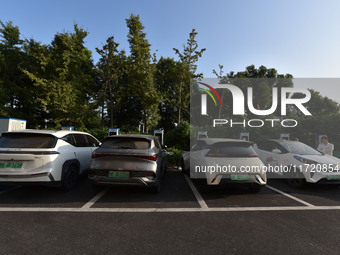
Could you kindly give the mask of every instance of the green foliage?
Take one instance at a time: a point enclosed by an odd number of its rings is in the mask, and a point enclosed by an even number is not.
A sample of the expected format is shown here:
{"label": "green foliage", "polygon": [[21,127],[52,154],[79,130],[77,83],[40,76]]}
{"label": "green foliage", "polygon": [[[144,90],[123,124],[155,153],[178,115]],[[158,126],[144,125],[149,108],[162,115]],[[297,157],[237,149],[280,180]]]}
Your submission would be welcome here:
{"label": "green foliage", "polygon": [[102,142],[103,142],[108,135],[108,129],[107,127],[104,127],[100,128],[96,128],[89,130],[86,131],[88,132],[94,136],[99,140]]}
{"label": "green foliage", "polygon": [[[75,25],[73,33],[58,33],[55,35],[51,45],[41,45],[32,40],[26,41],[24,46],[27,57],[32,64],[24,66],[21,73],[25,74],[26,78],[34,89],[32,95],[37,108],[34,113],[36,119],[46,120],[48,127],[75,126],[78,130],[93,125],[93,119],[97,119],[96,105],[90,100],[94,93],[96,87],[95,74],[95,68],[93,64],[91,52],[84,45],[84,40],[88,33],[84,30]],[[45,126],[40,121],[39,126]]]}
{"label": "green foliage", "polygon": [[129,30],[128,39],[131,54],[128,60],[128,74],[129,72],[128,84],[130,89],[129,91],[139,102],[140,109],[142,116],[142,121],[145,127],[147,133],[149,128],[157,125],[159,118],[158,109],[158,105],[160,101],[160,95],[156,88],[154,81],[154,69],[151,63],[150,45],[147,40],[145,32],[143,32],[144,28],[138,15],[136,16],[131,14],[130,18],[126,20],[127,26]]}
{"label": "green foliage", "polygon": [[32,39],[22,39],[19,28],[10,22],[4,23],[0,21],[0,116],[21,118],[26,119],[28,128],[39,128],[58,129],[62,126],[74,126],[76,130],[92,131],[100,137],[106,135],[107,127],[120,127],[123,132],[132,133],[138,132],[138,125],[143,124],[146,132],[157,127],[165,127],[168,132],[175,128],[175,123],[189,120],[190,78],[196,77],[197,62],[205,49],[198,50],[198,44],[196,40],[197,32],[193,29],[182,52],[176,49],[176,53],[179,57],[179,61],[161,57],[158,61],[155,54],[150,54],[150,46],[143,26],[138,15],[132,15],[125,21],[129,31],[127,38],[130,49],[129,55],[119,48],[119,43],[115,42],[113,35],[108,37],[105,44],[100,48],[95,48],[100,57],[97,64],[93,64],[92,53],[84,45],[88,32],[75,23],[73,32],[64,32],[55,34],[50,44],[43,44]]}
{"label": "green foliage", "polygon": [[96,97],[98,105],[101,109],[101,124],[104,125],[104,115],[105,109],[109,113],[110,127],[113,127],[115,122],[114,118],[115,114],[121,106],[122,100],[121,100],[126,92],[126,86],[124,86],[124,80],[123,78],[125,73],[126,59],[125,51],[119,51],[118,48],[119,44],[114,41],[114,37],[112,36],[106,40],[106,44],[101,48],[103,49],[96,48],[97,53],[101,56],[97,65],[100,84],[99,90],[96,94]]}
{"label": "green foliage", "polygon": [[200,74],[195,74],[197,69],[197,65],[196,63],[206,49],[205,48],[198,50],[198,44],[196,38],[197,34],[198,34],[195,29],[192,29],[187,40],[187,45],[184,45],[182,53],[178,48],[173,48],[173,49],[183,63],[189,66],[191,73],[192,71],[193,77],[201,77],[204,75]]}
{"label": "green foliage", "polygon": [[[180,123],[182,119],[188,121],[189,119],[190,89],[189,85],[192,74],[189,70],[188,65],[170,58],[163,58],[162,56],[156,64],[155,68],[156,70],[155,74],[155,78],[156,86],[161,95],[161,102],[159,105],[159,112],[161,116],[161,119],[158,126],[163,128],[167,130],[173,129],[175,125],[174,123]],[[179,119],[179,114],[181,111],[180,115],[181,119]]]}
{"label": "green foliage", "polygon": [[196,39],[198,33],[193,28],[187,40],[187,44],[183,46],[183,52],[176,48],[172,48],[178,56],[180,60],[181,65],[181,69],[178,73],[173,76],[177,79],[175,82],[175,87],[173,98],[175,99],[177,114],[177,123],[180,124],[182,120],[189,120],[190,102],[190,79],[195,78],[203,78],[203,73],[196,74],[197,66],[197,62],[202,55],[206,49],[204,48],[198,51],[198,43]]}
{"label": "green foliage", "polygon": [[190,125],[187,121],[183,121],[177,127],[173,129],[168,132],[165,132],[164,142],[167,146],[172,147],[178,148],[184,150],[188,150],[190,146]]}
{"label": "green foliage", "polygon": [[183,150],[179,149],[175,147],[171,147],[166,149],[166,151],[170,153],[167,156],[167,160],[168,166],[177,166],[177,167],[181,165],[181,162]]}

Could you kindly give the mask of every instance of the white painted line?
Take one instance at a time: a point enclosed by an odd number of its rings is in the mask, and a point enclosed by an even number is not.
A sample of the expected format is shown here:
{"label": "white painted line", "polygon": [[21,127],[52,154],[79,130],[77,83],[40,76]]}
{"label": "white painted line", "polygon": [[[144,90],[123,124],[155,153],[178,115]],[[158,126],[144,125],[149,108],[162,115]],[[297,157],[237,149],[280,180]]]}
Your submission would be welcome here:
{"label": "white painted line", "polygon": [[309,207],[315,207],[315,206],[305,201],[291,195],[286,193],[271,186],[267,185],[266,186],[266,187],[272,190],[285,196],[289,198],[305,205]]}
{"label": "white painted line", "polygon": [[80,213],[84,212],[89,213],[145,213],[155,212],[159,213],[176,212],[249,212],[272,211],[305,211],[328,210],[340,210],[340,206],[276,206],[270,207],[227,207],[193,208],[83,208],[64,208],[42,207],[0,207],[0,212],[76,212]]}
{"label": "white painted line", "polygon": [[100,192],[85,204],[81,209],[88,209],[102,197],[109,189],[110,188],[106,188],[106,189]]}
{"label": "white painted line", "polygon": [[197,200],[199,204],[202,209],[207,209],[208,207],[204,200],[193,183],[190,178],[186,175],[184,175],[189,185]]}

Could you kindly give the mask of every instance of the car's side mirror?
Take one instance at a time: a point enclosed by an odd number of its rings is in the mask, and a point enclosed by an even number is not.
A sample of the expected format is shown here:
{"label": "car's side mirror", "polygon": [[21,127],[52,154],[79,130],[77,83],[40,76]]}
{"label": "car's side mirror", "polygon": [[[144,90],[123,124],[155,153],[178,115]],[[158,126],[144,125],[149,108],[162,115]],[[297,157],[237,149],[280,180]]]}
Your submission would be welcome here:
{"label": "car's side mirror", "polygon": [[280,149],[275,148],[275,149],[272,150],[273,153],[280,154],[282,153]]}

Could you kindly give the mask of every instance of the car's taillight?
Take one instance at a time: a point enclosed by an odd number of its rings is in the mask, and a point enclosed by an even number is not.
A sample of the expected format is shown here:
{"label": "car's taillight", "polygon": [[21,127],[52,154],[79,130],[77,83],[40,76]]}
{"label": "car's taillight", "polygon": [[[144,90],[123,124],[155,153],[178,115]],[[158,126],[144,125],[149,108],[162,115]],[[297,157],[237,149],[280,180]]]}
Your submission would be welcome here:
{"label": "car's taillight", "polygon": [[106,156],[110,156],[106,154],[99,154],[93,153],[91,157],[94,158],[102,157]]}
{"label": "car's taillight", "polygon": [[149,160],[156,161],[158,157],[158,154],[156,154],[152,156],[140,156],[140,158],[148,159]]}
{"label": "car's taillight", "polygon": [[[156,161],[158,157],[158,154],[154,154],[153,156],[147,156],[125,155],[116,155],[114,156],[127,157],[133,157],[146,159],[154,161]],[[94,158],[96,158],[108,156],[112,156],[114,155],[106,154],[99,154],[93,153],[91,157]]]}
{"label": "car's taillight", "polygon": [[155,173],[152,171],[146,171],[143,173],[148,174],[154,175],[153,174]]}

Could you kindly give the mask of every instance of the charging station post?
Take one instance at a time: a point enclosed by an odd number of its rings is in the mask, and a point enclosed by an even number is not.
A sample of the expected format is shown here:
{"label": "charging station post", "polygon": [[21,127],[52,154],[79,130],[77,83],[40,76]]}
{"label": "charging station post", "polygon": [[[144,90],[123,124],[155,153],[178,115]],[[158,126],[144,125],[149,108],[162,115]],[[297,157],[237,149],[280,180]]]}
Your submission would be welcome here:
{"label": "charging station post", "polygon": [[158,130],[154,130],[153,135],[154,133],[154,136],[158,137],[162,145],[164,145],[164,129],[156,129]]}
{"label": "charging station post", "polygon": [[197,131],[197,137],[198,139],[203,138],[208,138],[208,131]]}
{"label": "charging station post", "polygon": [[249,141],[249,132],[240,132],[239,134],[239,138],[240,140]]}
{"label": "charging station post", "polygon": [[289,133],[278,133],[278,139],[283,140],[289,140]]}
{"label": "charging station post", "polygon": [[74,131],[74,126],[64,126],[60,128],[62,129],[60,130]]}
{"label": "charging station post", "polygon": [[108,136],[117,135],[121,134],[120,133],[120,128],[109,128],[108,131]]}

